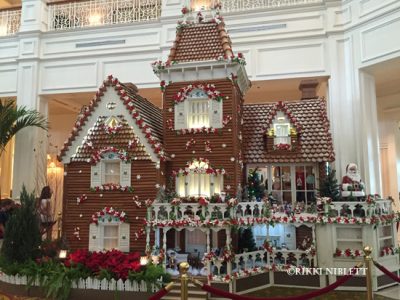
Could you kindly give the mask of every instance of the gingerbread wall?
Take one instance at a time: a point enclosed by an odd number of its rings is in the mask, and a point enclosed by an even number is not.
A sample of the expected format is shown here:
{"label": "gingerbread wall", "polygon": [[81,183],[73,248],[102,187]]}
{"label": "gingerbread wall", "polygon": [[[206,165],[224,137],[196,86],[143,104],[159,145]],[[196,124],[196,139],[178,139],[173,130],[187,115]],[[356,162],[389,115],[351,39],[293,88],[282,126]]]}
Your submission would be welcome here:
{"label": "gingerbread wall", "polygon": [[[240,118],[242,111],[242,102],[239,90],[230,80],[226,79],[219,80],[192,82],[179,82],[170,84],[166,89],[163,99],[164,133],[164,146],[167,151],[168,155],[173,157],[167,164],[167,176],[171,175],[172,171],[180,168],[184,168],[187,162],[199,157],[205,158],[209,160],[212,167],[219,168],[223,167],[227,173],[224,177],[224,191],[234,196],[238,183],[242,181],[241,165],[239,164],[241,145],[241,141],[239,137],[241,129]],[[168,122],[174,121],[174,107],[173,96],[177,94],[181,88],[185,87],[189,84],[197,84],[195,83],[210,84],[214,84],[217,90],[221,92],[224,96],[223,105],[223,118],[230,115],[233,119],[216,133],[177,134],[176,131],[168,128]],[[197,143],[186,151],[186,143],[193,138]],[[205,151],[205,147],[204,142],[209,141],[212,149],[211,153]],[[233,156],[234,161],[230,160]],[[225,143],[226,147],[222,146]]]}
{"label": "gingerbread wall", "polygon": [[[89,244],[89,226],[92,214],[103,209],[105,206],[111,206],[117,210],[126,212],[128,220],[127,221],[130,225],[130,245],[131,251],[137,251],[144,252],[145,248],[145,236],[141,236],[138,240],[134,240],[134,233],[144,228],[143,223],[143,218],[145,218],[146,210],[144,206],[139,209],[132,199],[137,195],[142,202],[148,198],[154,199],[157,193],[156,184],[161,181],[161,170],[157,169],[154,163],[150,161],[134,161],[131,162],[131,185],[134,189],[134,193],[113,191],[105,192],[90,192],[90,177],[91,165],[83,162],[73,162],[65,166],[64,195],[63,220],[63,234],[66,238],[69,246],[72,250],[79,249],[87,249]],[[76,198],[85,194],[89,198],[78,206]],[[79,240],[74,234],[76,226],[80,228],[79,235]],[[137,175],[140,175],[140,180],[137,179]],[[154,240],[152,237],[152,244]]]}

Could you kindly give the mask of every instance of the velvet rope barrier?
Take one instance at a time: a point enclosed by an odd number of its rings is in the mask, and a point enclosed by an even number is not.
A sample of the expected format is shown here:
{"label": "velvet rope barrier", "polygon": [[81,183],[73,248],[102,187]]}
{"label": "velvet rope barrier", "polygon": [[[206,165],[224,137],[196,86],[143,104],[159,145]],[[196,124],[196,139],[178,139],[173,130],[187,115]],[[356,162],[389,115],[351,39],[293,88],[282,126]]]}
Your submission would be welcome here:
{"label": "velvet rope barrier", "polygon": [[373,260],[374,265],[381,271],[386,275],[391,278],[391,279],[400,283],[400,277],[397,276],[380,264],[378,262],[374,261]]}
{"label": "velvet rope barrier", "polygon": [[339,286],[343,284],[347,281],[352,277],[353,277],[355,272],[358,267],[353,267],[350,274],[346,275],[341,278],[335,282],[321,289],[310,292],[303,295],[286,297],[262,298],[249,297],[249,296],[236,295],[231,293],[214,288],[206,284],[204,284],[196,280],[193,280],[193,283],[201,287],[205,291],[218,296],[234,300],[304,300],[311,299],[329,292],[335,289]]}
{"label": "velvet rope barrier", "polygon": [[149,300],[159,300],[167,294],[172,288],[175,283],[173,281],[166,286],[161,289],[155,294],[150,297]]}

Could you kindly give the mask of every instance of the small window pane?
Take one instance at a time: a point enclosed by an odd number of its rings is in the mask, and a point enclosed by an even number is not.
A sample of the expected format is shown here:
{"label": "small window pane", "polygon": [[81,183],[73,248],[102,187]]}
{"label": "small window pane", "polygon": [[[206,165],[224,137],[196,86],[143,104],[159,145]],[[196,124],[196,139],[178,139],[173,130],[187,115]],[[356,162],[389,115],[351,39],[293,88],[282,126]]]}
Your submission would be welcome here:
{"label": "small window pane", "polygon": [[105,167],[104,176],[104,180],[103,184],[109,183],[116,184],[120,184],[120,162],[118,161],[114,162],[114,161],[107,162],[109,161],[105,161],[104,163]]}
{"label": "small window pane", "polygon": [[118,247],[118,239],[116,238],[114,239],[104,239],[104,249],[107,250],[117,249]]}
{"label": "small window pane", "polygon": [[208,127],[210,126],[209,117],[209,100],[207,99],[196,100],[191,99],[189,102],[188,124],[188,128],[197,128]]}
{"label": "small window pane", "polygon": [[116,238],[118,235],[118,226],[105,226],[104,229],[104,237],[107,238]]}

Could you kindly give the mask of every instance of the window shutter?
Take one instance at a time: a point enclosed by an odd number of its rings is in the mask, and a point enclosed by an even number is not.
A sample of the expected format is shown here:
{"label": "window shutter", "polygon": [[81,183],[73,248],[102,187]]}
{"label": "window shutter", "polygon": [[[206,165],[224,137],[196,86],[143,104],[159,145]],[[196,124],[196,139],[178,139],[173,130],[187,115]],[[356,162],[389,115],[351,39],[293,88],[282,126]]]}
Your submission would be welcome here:
{"label": "window shutter", "polygon": [[123,252],[129,252],[130,250],[129,243],[130,245],[130,224],[126,223],[121,223],[119,227],[119,250]]}
{"label": "window shutter", "polygon": [[98,186],[99,186],[102,184],[101,177],[102,179],[101,168],[102,163],[100,162],[95,165],[91,166],[91,186],[92,188]]}
{"label": "window shutter", "polygon": [[99,226],[96,226],[98,225],[92,223],[92,224],[89,225],[89,245],[88,250],[91,251],[96,251],[100,250],[99,247],[98,243],[100,239],[99,232]]}
{"label": "window shutter", "polygon": [[185,102],[182,102],[179,103],[175,105],[175,112],[174,116],[175,130],[178,130],[186,128],[186,124],[185,119],[186,119],[185,108]]}
{"label": "window shutter", "polygon": [[222,101],[211,100],[210,123],[211,127],[216,128],[222,128],[222,116],[223,112],[222,105],[223,105]]}
{"label": "window shutter", "polygon": [[127,186],[131,186],[131,163],[126,163],[122,161],[121,160],[120,167],[120,185],[124,187]]}

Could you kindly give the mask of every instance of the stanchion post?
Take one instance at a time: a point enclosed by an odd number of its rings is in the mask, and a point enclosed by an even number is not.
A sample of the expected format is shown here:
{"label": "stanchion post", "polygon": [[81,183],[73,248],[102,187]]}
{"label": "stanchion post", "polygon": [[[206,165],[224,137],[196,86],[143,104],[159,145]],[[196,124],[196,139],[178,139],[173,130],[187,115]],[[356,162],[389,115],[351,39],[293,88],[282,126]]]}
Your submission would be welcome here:
{"label": "stanchion post", "polygon": [[183,262],[179,264],[180,275],[181,287],[181,300],[188,300],[188,282],[189,278],[187,274],[187,273],[189,269],[189,265],[187,262]]}
{"label": "stanchion post", "polygon": [[60,239],[61,237],[62,226],[61,222],[62,220],[62,216],[61,212],[58,212],[57,217],[57,239]]}
{"label": "stanchion post", "polygon": [[367,300],[373,300],[372,281],[372,259],[371,255],[372,251],[372,248],[368,246],[365,246],[363,250],[364,250],[364,261],[366,269],[366,273],[367,293]]}

